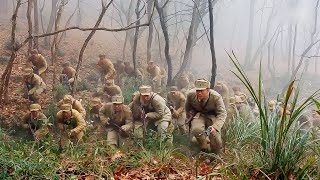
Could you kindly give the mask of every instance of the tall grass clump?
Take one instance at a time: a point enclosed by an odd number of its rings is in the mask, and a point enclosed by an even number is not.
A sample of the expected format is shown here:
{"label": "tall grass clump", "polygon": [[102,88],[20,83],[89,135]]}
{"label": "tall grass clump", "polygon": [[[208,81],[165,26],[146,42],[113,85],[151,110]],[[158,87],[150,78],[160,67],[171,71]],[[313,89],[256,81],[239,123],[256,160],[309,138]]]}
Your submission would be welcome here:
{"label": "tall grass clump", "polygon": [[[319,91],[317,91],[310,96],[298,102],[299,96],[299,85],[295,88],[295,81],[290,82],[285,93],[283,95],[282,102],[279,102],[274,111],[269,113],[268,110],[267,101],[262,91],[261,62],[260,65],[258,80],[258,90],[254,89],[252,84],[248,78],[234,54],[228,54],[232,62],[236,68],[236,71],[231,72],[240,80],[250,93],[259,109],[260,129],[259,137],[260,141],[259,146],[257,150],[259,154],[256,166],[258,166],[260,170],[264,172],[262,176],[268,176],[277,179],[287,179],[292,177],[300,179],[305,178],[309,171],[309,167],[314,163],[308,154],[307,150],[311,149],[314,144],[310,140],[310,133],[299,131],[297,120],[302,116],[305,110],[313,105],[313,99],[319,99]],[[291,109],[288,109],[288,104],[291,104]],[[290,114],[285,113],[290,110]],[[295,93],[292,92],[296,89]]]}

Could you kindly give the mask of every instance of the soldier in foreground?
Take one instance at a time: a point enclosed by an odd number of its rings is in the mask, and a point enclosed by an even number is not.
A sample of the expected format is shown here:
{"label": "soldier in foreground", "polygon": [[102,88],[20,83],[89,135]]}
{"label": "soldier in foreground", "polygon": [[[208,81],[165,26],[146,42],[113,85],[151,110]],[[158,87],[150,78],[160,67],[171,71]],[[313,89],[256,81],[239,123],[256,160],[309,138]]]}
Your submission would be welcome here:
{"label": "soldier in foreground", "polygon": [[28,99],[33,102],[37,102],[39,100],[39,96],[44,92],[46,88],[46,84],[43,81],[41,77],[36,74],[34,74],[32,69],[30,68],[26,68],[24,71],[24,81],[25,93],[24,97]]}
{"label": "soldier in foreground", "polygon": [[68,144],[70,141],[74,143],[77,143],[82,141],[82,139],[86,125],[86,123],[82,116],[77,110],[73,109],[72,108],[70,104],[62,104],[60,107],[60,111],[56,114],[57,120],[57,128],[59,131],[60,141],[59,139],[59,144],[61,148]]}
{"label": "soldier in foreground", "polygon": [[139,94],[136,95],[133,100],[132,105],[132,109],[136,111],[138,108],[141,112],[141,120],[143,123],[143,131],[144,137],[149,129],[156,130],[161,136],[164,141],[165,137],[167,139],[167,143],[172,143],[172,133],[174,128],[172,122],[171,114],[170,110],[167,106],[166,104],[166,100],[156,93],[152,92],[151,87],[149,86],[140,86],[139,89]]}
{"label": "soldier in foreground", "polygon": [[125,99],[121,96],[113,96],[111,99],[111,103],[108,103],[103,106],[102,107],[99,111],[100,119],[102,124],[106,127],[107,135],[107,144],[112,148],[117,148],[122,143],[118,143],[123,139],[121,138],[125,138],[129,136],[128,131],[130,131],[132,127],[132,115],[131,111],[129,107],[123,104]]}
{"label": "soldier in foreground", "polygon": [[220,153],[222,146],[221,129],[224,124],[227,114],[224,104],[223,100],[220,94],[210,88],[210,84],[207,80],[203,79],[198,79],[195,83],[195,89],[190,90],[187,96],[185,110],[186,108],[187,117],[192,117],[191,124],[191,132],[196,138],[200,146],[202,152],[209,152],[209,147],[204,132],[207,128],[211,130],[209,135],[211,151],[216,154]]}
{"label": "soldier in foreground", "polygon": [[73,67],[70,66],[69,62],[65,62],[67,63],[63,63],[62,67],[63,67],[60,77],[60,83],[70,88],[70,90],[72,90],[74,83],[75,79],[76,71]]}
{"label": "soldier in foreground", "polygon": [[71,105],[72,109],[74,109],[78,111],[82,116],[84,119],[86,116],[86,111],[82,105],[81,102],[77,100],[70,95],[65,95],[62,100],[61,100],[57,103],[57,107],[60,108],[63,104],[67,104]]}
{"label": "soldier in foreground", "polygon": [[186,118],[185,109],[185,105],[186,99],[182,92],[178,91],[178,89],[176,86],[172,86],[170,89],[170,91],[167,96],[167,99],[170,106],[169,107],[172,113],[172,117],[175,122],[177,128],[181,134],[185,134],[187,131],[185,123]]}
{"label": "soldier in foreground", "polygon": [[27,66],[32,66],[33,72],[38,75],[42,78],[44,79],[45,77],[45,73],[47,70],[47,62],[45,58],[39,53],[37,49],[33,49],[31,52],[31,56],[28,58],[27,62]]}
{"label": "soldier in foreground", "polygon": [[41,112],[41,106],[38,104],[31,104],[29,110],[31,111],[30,112],[24,115],[22,119],[22,122],[21,127],[27,130],[28,132],[27,134],[29,138],[31,134],[31,136],[35,141],[39,141],[43,139],[46,134],[47,136],[48,132],[48,127],[47,129],[48,120],[46,116]]}

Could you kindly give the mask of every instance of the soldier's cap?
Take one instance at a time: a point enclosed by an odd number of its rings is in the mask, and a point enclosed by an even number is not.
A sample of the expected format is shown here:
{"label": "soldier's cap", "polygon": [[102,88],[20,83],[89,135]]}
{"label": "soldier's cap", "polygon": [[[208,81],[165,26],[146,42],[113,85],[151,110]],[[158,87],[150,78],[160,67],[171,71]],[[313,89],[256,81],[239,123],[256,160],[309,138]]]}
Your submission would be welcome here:
{"label": "soldier's cap", "polygon": [[74,99],[71,95],[65,95],[63,98],[63,102],[67,104],[71,104]]}
{"label": "soldier's cap", "polygon": [[30,53],[33,54],[38,54],[38,50],[37,49],[33,49],[33,51],[32,49]]}
{"label": "soldier's cap", "polygon": [[177,86],[171,86],[170,88],[170,92],[174,92],[178,91],[178,90]]}
{"label": "soldier's cap", "polygon": [[235,103],[243,103],[244,101],[244,99],[240,96],[235,95],[234,99],[235,97]]}
{"label": "soldier's cap", "polygon": [[275,100],[271,100],[268,102],[268,106],[269,110],[272,109],[273,109],[273,108],[277,103],[277,101]]}
{"label": "soldier's cap", "polygon": [[121,104],[125,101],[124,100],[123,96],[119,95],[116,95],[111,97],[111,102],[114,104]]}
{"label": "soldier's cap", "polygon": [[105,58],[106,56],[107,55],[101,54],[99,54],[99,58]]}
{"label": "soldier's cap", "polygon": [[62,64],[63,67],[67,67],[71,65],[70,64],[69,62],[66,62]]}
{"label": "soldier's cap", "polygon": [[104,79],[106,80],[105,83],[108,84],[114,84],[114,80],[112,79]]}
{"label": "soldier's cap", "polygon": [[72,108],[70,104],[63,104],[60,106],[60,109],[62,112],[66,112],[71,111]]}
{"label": "soldier's cap", "polygon": [[25,70],[24,68],[23,75],[26,76],[33,74],[33,72],[32,68],[26,68]]}
{"label": "soldier's cap", "polygon": [[97,106],[101,104],[102,103],[100,98],[96,97],[92,99],[91,102],[91,106]]}
{"label": "soldier's cap", "polygon": [[32,104],[30,105],[30,109],[31,113],[33,111],[40,111],[41,110],[41,106],[38,104]]}
{"label": "soldier's cap", "polygon": [[199,79],[195,81],[195,86],[196,90],[204,90],[210,88],[210,82],[205,79]]}
{"label": "soldier's cap", "polygon": [[147,86],[143,85],[144,86],[140,86],[139,89],[140,94],[144,96],[147,95],[151,95],[152,90],[151,86]]}

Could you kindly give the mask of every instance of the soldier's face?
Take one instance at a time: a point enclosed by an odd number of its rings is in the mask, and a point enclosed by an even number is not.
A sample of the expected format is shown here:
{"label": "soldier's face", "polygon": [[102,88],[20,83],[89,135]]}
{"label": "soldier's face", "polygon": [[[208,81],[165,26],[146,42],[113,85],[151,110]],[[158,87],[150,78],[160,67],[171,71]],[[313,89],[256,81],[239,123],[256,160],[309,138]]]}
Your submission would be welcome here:
{"label": "soldier's face", "polygon": [[31,117],[35,119],[37,119],[39,115],[39,111],[31,111]]}
{"label": "soldier's face", "polygon": [[64,120],[69,120],[71,117],[71,111],[63,111],[62,113]]}
{"label": "soldier's face", "polygon": [[175,96],[177,94],[176,91],[172,91],[170,92],[172,96]]}
{"label": "soldier's face", "polygon": [[113,107],[115,111],[115,112],[119,112],[122,111],[123,104],[114,103],[113,106]]}
{"label": "soldier's face", "polygon": [[209,90],[207,89],[203,89],[205,90],[196,90],[196,93],[198,100],[203,100],[207,98],[208,98],[209,94]]}
{"label": "soldier's face", "polygon": [[149,103],[151,96],[149,95],[142,95],[141,97],[142,101],[146,104]]}

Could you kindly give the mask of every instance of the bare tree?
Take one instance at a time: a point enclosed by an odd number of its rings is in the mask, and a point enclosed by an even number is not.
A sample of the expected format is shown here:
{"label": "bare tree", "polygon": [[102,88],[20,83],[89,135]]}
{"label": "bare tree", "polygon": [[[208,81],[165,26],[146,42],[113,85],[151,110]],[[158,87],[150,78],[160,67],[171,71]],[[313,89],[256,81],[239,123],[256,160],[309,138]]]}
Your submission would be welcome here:
{"label": "bare tree", "polygon": [[137,0],[137,2],[135,10],[136,16],[138,20],[136,21],[136,25],[137,27],[135,28],[135,32],[133,45],[132,54],[132,59],[134,68],[134,72],[136,72],[136,52],[138,40],[139,31],[139,27],[138,27],[140,24],[140,11],[139,7],[140,7],[141,0]]}
{"label": "bare tree", "polygon": [[[122,60],[125,61],[126,57],[126,51],[128,40],[129,42],[132,38],[130,37],[132,36],[130,31],[126,31],[126,33],[123,47],[122,54],[123,52],[122,57],[123,55]],[[126,16],[127,25],[129,25],[131,21],[131,18],[133,14],[133,0],[131,0],[128,8]],[[127,11],[125,11],[123,6],[120,6],[123,13],[124,13]]]}
{"label": "bare tree", "polygon": [[[50,33],[51,32],[53,27],[54,27],[54,24],[56,17],[58,6],[57,8],[58,0],[52,0],[51,3],[52,1],[51,6],[51,13],[48,26],[47,25],[46,33]],[[45,37],[44,42],[44,44],[48,46],[50,41],[50,36],[46,36],[48,37]]]}
{"label": "bare tree", "polygon": [[246,52],[244,60],[245,60],[245,64],[249,63],[251,59],[252,48],[253,34],[254,15],[254,9],[256,1],[257,0],[250,0],[250,4],[249,17],[249,26],[247,43],[246,48]]}
{"label": "bare tree", "polygon": [[153,18],[151,17],[152,15],[153,10],[152,10],[154,6],[154,0],[149,0],[147,3],[147,9],[148,17],[150,20],[149,30],[148,34],[147,47],[147,61],[148,63],[151,59],[151,50],[153,38],[154,31],[153,24]]}
{"label": "bare tree", "polygon": [[[28,28],[28,32],[29,36],[32,36],[33,31],[32,33],[33,28],[32,25],[32,20],[31,16],[32,8],[33,0],[28,0],[27,12]],[[32,39],[30,39],[28,43],[28,54],[29,56],[31,49],[32,51],[33,46],[32,48]]]}
{"label": "bare tree", "polygon": [[[39,12],[38,5],[38,0],[33,0],[34,2],[34,32],[35,34],[39,34],[39,15],[38,10]],[[34,48],[37,48],[38,50],[39,46],[38,38],[34,38]]]}
{"label": "bare tree", "polygon": [[165,54],[168,70],[168,75],[167,86],[171,86],[172,84],[172,61],[169,50],[170,50],[170,46],[168,30],[166,23],[165,17],[164,14],[164,9],[167,4],[168,4],[169,0],[166,0],[164,4],[160,6],[159,1],[160,0],[155,0],[155,6],[159,15],[160,23],[164,37],[165,41]]}
{"label": "bare tree", "polygon": [[211,78],[210,82],[211,84],[210,88],[213,88],[215,84],[215,81],[217,69],[216,58],[215,54],[214,39],[213,20],[213,5],[211,0],[208,0],[209,10],[210,28],[210,47],[212,62]]}

